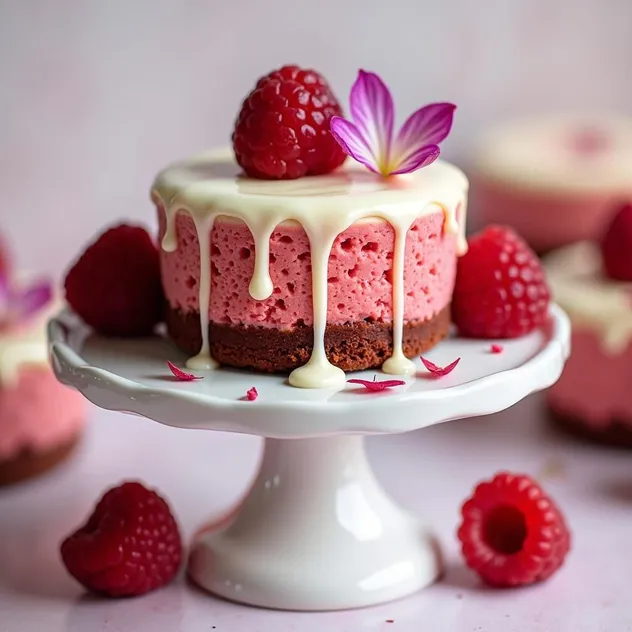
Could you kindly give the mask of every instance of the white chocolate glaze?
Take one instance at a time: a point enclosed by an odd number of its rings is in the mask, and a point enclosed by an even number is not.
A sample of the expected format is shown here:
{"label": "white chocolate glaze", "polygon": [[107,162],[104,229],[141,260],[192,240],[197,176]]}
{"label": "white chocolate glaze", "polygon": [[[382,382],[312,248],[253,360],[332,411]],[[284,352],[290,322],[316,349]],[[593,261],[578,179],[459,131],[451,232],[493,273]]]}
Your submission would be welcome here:
{"label": "white chocolate glaze", "polygon": [[[563,118],[548,118],[503,124],[490,130],[481,141],[476,156],[475,166],[478,172],[487,177],[519,186],[556,191],[589,193],[618,192],[623,194],[632,192],[632,118],[616,118],[609,116],[571,116]],[[595,142],[586,141],[591,136]]]}
{"label": "white chocolate glaze", "polygon": [[327,358],[325,350],[325,333],[327,317],[327,279],[329,255],[335,236],[339,233],[333,234],[323,226],[311,226],[306,231],[310,241],[312,272],[312,289],[314,310],[313,317],[314,346],[310,359],[306,364],[296,369],[290,374],[289,381],[292,386],[303,388],[322,388],[344,386],[346,380],[345,373],[340,369],[332,365]]}
{"label": "white chocolate glaze", "polygon": [[224,150],[205,153],[169,166],[157,176],[152,189],[152,197],[166,212],[166,230],[161,247],[171,252],[178,246],[174,220],[179,211],[192,215],[200,245],[200,323],[202,331],[202,347],[199,354],[186,364],[191,368],[213,368],[217,364],[210,358],[208,337],[210,288],[210,231],[215,221],[241,220],[249,227],[255,242],[255,266],[249,289],[253,299],[264,300],[272,294],[273,287],[269,272],[269,239],[275,227],[285,222],[299,222],[310,240],[314,321],[314,348],[309,362],[291,373],[289,380],[293,386],[305,388],[340,387],[345,384],[345,373],[328,362],[324,345],[327,311],[327,273],[330,250],[336,237],[354,223],[365,221],[388,221],[395,229],[393,284],[393,355],[383,366],[384,371],[395,374],[409,374],[415,371],[413,363],[405,357],[402,348],[404,317],[404,257],[407,232],[417,218],[443,209],[445,217],[444,232],[457,234],[459,254],[465,252],[467,245],[465,237],[465,212],[468,181],[459,169],[441,160],[415,173],[384,179],[353,163],[332,174],[286,181],[256,180],[241,176],[230,151]]}
{"label": "white chocolate glaze", "polygon": [[4,330],[0,329],[0,387],[7,387],[16,384],[21,369],[29,365],[44,367],[50,366],[47,336],[47,322],[52,316],[60,311],[63,305],[63,301],[57,297],[44,309],[21,327]]}
{"label": "white chocolate glaze", "polygon": [[199,299],[202,343],[200,351],[197,356],[189,359],[187,363],[188,368],[200,370],[217,368],[218,364],[211,356],[210,351],[208,324],[208,317],[211,287],[210,244],[210,235],[216,215],[211,212],[207,217],[201,216],[194,218],[200,249],[200,284]]}
{"label": "white chocolate glaze", "polygon": [[603,274],[600,254],[596,245],[589,242],[580,242],[551,253],[544,261],[548,280],[555,300],[568,314],[574,326],[591,329],[599,336],[605,352],[614,355],[624,352],[632,340],[632,284],[609,279]]}
{"label": "white chocolate glaze", "polygon": [[382,369],[385,373],[400,375],[413,375],[416,371],[414,363],[405,356],[403,350],[404,300],[404,261],[407,231],[418,215],[412,209],[400,217],[392,218],[395,233],[393,260],[393,355],[384,362]]}

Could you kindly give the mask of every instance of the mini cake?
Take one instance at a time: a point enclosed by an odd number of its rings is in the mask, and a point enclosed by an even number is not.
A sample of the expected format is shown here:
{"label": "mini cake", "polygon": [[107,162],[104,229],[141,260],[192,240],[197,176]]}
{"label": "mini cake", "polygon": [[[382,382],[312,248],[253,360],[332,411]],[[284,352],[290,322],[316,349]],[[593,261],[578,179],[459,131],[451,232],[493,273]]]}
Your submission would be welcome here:
{"label": "mini cake", "polygon": [[42,473],[62,461],[69,455],[76,443],[84,422],[85,406],[82,396],[57,382],[49,364],[46,330],[47,320],[61,307],[51,297],[50,287],[47,283],[28,286],[24,291],[9,287],[7,279],[3,276],[1,285],[0,310],[0,485],[15,482]]}
{"label": "mini cake", "polygon": [[614,203],[623,198],[632,199],[632,119],[593,119],[568,118],[530,121],[500,126],[490,131],[483,140],[475,158],[472,191],[472,204],[478,218],[485,222],[510,224],[540,253],[577,241],[593,238],[608,218]]}
{"label": "mini cake", "polygon": [[167,305],[166,321],[170,336],[186,353],[209,355],[223,365],[286,373],[309,361],[315,336],[323,338],[326,355],[334,365],[346,371],[378,367],[392,355],[394,338],[404,356],[413,357],[433,346],[448,333],[450,302],[455,275],[462,222],[467,183],[460,171],[448,164],[437,162],[405,182],[389,183],[351,166],[334,175],[285,182],[267,181],[240,181],[238,167],[226,157],[210,154],[168,168],[157,178],[153,190],[160,226],[162,277]]}
{"label": "mini cake", "polygon": [[[561,249],[547,256],[545,264],[554,299],[568,313],[573,327],[571,356],[560,379],[548,392],[548,403],[556,421],[565,428],[583,436],[601,442],[632,447],[632,312],[632,282],[611,278],[604,267],[602,254],[596,243],[585,241]],[[627,260],[631,262],[630,253],[628,244]]]}
{"label": "mini cake", "polygon": [[[298,94],[323,80],[308,78],[315,73],[290,67],[262,79],[242,108],[233,139],[235,156],[229,151],[210,152],[171,165],[158,175],[151,189],[160,227],[162,285],[165,293],[167,330],[176,344],[192,356],[187,366],[206,369],[218,364],[267,372],[291,372],[290,383],[295,386],[316,387],[344,384],[344,371],[381,367],[388,373],[409,374],[415,371],[410,359],[433,346],[447,334],[450,323],[450,303],[455,278],[457,255],[465,250],[465,213],[468,183],[461,170],[439,160],[437,143],[449,132],[454,105],[436,104],[422,108],[414,151],[400,144],[400,154],[372,164],[380,149],[370,152],[355,125],[335,115],[319,150],[325,164],[307,167],[314,153],[307,152],[296,162],[304,141],[313,151],[313,132],[292,150],[282,150],[288,160],[258,154],[262,135],[275,141],[275,136],[297,138],[300,130],[257,129],[258,138],[251,138],[256,121],[278,120],[267,111],[265,118],[258,109],[267,92]],[[376,75],[361,72],[352,92],[352,112],[358,112],[359,91],[375,88],[390,100],[387,90]],[[315,108],[328,103],[328,116],[340,111],[330,92],[319,92]],[[363,164],[345,163],[342,148]],[[289,107],[283,118],[302,110],[274,102],[273,107]],[[324,114],[306,109],[312,120],[320,122]],[[413,134],[407,122],[397,139]]]}

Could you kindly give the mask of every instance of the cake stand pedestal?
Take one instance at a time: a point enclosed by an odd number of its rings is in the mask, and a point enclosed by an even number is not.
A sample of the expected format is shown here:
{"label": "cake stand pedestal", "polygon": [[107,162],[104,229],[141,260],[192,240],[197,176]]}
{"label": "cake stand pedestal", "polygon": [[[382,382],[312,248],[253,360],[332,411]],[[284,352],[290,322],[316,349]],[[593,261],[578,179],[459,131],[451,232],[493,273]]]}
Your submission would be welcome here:
{"label": "cake stand pedestal", "polygon": [[[432,379],[420,364],[418,376],[406,379],[406,385],[376,394],[349,384],[344,390],[303,390],[290,387],[285,378],[222,369],[204,374],[204,380],[183,383],[171,378],[165,360],[183,364],[184,358],[163,337],[125,341],[107,340],[91,334],[72,314],[64,313],[49,324],[53,368],[60,381],[81,391],[90,401],[103,408],[135,413],[171,426],[248,433],[266,437],[260,470],[246,498],[231,512],[200,532],[192,542],[188,573],[198,585],[222,597],[257,606],[294,610],[330,610],[372,605],[405,596],[433,582],[441,573],[441,558],[437,542],[422,522],[395,504],[376,482],[363,450],[363,435],[406,432],[449,420],[492,413],[511,406],[530,393],[548,387],[558,379],[569,352],[570,327],[564,312],[553,306],[546,326],[524,338],[503,342],[503,353],[491,354],[489,341],[449,338],[427,355],[440,366],[461,356],[461,364],[448,376]],[[246,401],[245,392],[254,385],[260,394],[256,401]],[[353,374],[364,379],[373,379],[375,371]]]}

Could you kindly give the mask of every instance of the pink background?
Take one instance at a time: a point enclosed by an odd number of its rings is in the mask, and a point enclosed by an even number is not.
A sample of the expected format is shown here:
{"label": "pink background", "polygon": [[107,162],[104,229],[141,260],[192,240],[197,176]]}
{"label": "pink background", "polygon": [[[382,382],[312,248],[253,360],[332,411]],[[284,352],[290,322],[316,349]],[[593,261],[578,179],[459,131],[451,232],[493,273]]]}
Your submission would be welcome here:
{"label": "pink background", "polygon": [[124,217],[154,222],[148,192],[153,175],[166,161],[202,148],[227,142],[239,104],[258,76],[287,61],[314,66],[327,76],[344,102],[358,66],[381,72],[394,91],[401,116],[430,100],[452,100],[459,105],[454,132],[445,145],[445,156],[466,165],[478,130],[501,117],[553,110],[632,111],[632,87],[626,67],[632,57],[632,3],[627,0],[507,0],[493,4],[461,0],[426,1],[408,0],[231,1],[195,0],[0,0],[0,83],[2,94],[0,125],[0,186],[3,194],[0,227],[11,235],[23,266],[61,272],[85,240],[102,227]]}

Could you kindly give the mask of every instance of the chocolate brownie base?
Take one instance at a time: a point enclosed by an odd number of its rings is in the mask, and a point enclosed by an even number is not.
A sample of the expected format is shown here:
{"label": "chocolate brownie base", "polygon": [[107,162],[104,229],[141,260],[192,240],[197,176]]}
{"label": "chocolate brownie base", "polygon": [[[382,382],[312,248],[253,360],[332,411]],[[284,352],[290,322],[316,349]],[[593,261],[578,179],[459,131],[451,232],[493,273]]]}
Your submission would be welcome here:
{"label": "chocolate brownie base", "polygon": [[44,452],[35,452],[29,449],[24,450],[14,457],[8,460],[0,461],[0,486],[19,482],[42,474],[65,461],[71,454],[77,445],[79,438],[75,436],[73,439],[51,450]]}
{"label": "chocolate brownie base", "polygon": [[[211,355],[223,365],[271,373],[286,373],[308,362],[313,346],[313,330],[311,326],[300,325],[290,330],[251,326],[209,323]],[[340,325],[327,325],[325,337],[326,352],[330,362],[346,371],[353,371],[379,367],[392,353],[392,324],[370,321],[362,321]],[[432,348],[447,335],[450,325],[450,310],[449,305],[429,320],[405,323],[403,335],[403,349],[406,356],[412,358]],[[199,316],[197,312],[184,313],[179,310],[167,309],[166,322],[169,336],[180,349],[190,355],[198,354],[201,344]]]}
{"label": "chocolate brownie base", "polygon": [[570,415],[551,409],[549,412],[549,416],[553,424],[562,431],[575,437],[583,441],[613,447],[629,449],[632,448],[632,423],[614,419],[606,426],[599,428],[592,427],[576,416]]}

